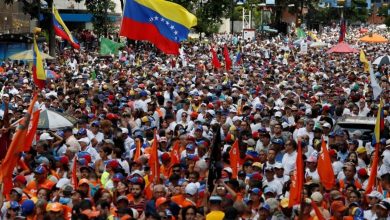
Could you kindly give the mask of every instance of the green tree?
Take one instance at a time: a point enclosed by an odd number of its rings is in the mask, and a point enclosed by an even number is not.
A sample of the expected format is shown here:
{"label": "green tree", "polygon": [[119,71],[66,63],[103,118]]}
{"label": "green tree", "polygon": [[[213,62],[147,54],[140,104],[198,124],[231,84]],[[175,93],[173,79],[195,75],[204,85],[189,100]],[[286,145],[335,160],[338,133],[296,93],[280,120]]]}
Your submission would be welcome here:
{"label": "green tree", "polygon": [[191,12],[197,16],[198,20],[198,25],[194,29],[198,32],[204,33],[208,35],[217,31],[220,24],[221,24],[222,18],[227,17],[231,15],[232,8],[234,4],[234,0],[172,0],[172,1],[181,5]]}
{"label": "green tree", "polygon": [[94,32],[99,36],[97,37],[103,36],[107,37],[109,32],[110,33],[114,31],[114,26],[112,25],[114,21],[112,17],[109,16],[109,12],[114,12],[115,8],[115,3],[111,0],[86,0],[85,4],[88,10],[92,13],[93,17],[92,21],[94,28]]}
{"label": "green tree", "polygon": [[344,13],[344,18],[345,18],[351,22],[356,22],[358,21],[363,22],[367,21],[368,17],[368,10],[365,8],[367,7],[366,0],[352,0],[351,3],[351,7],[345,8],[343,9]]}

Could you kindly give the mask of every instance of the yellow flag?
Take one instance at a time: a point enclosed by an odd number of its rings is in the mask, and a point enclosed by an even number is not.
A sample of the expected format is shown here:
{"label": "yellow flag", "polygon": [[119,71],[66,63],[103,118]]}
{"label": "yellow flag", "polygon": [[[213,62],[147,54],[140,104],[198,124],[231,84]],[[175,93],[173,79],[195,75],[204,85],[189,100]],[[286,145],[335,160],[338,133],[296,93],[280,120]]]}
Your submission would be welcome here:
{"label": "yellow flag", "polygon": [[361,50],[360,53],[360,63],[361,61],[364,65],[364,72],[369,72],[369,64],[367,59],[363,50]]}
{"label": "yellow flag", "polygon": [[43,64],[42,57],[37,44],[35,36],[34,35],[33,41],[34,47],[33,51],[34,53],[34,62],[37,79],[42,80],[46,80],[46,73],[45,73]]}

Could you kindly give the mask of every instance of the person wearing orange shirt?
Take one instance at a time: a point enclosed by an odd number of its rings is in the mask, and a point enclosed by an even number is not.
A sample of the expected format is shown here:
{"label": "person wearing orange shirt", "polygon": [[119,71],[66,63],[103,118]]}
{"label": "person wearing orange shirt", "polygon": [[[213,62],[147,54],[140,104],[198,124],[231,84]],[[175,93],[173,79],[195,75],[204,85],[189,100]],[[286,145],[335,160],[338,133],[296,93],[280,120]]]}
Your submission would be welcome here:
{"label": "person wearing orange shirt", "polygon": [[348,207],[346,207],[342,201],[333,201],[331,205],[332,216],[331,219],[334,220],[340,220],[344,219],[344,216],[347,216],[348,212]]}
{"label": "person wearing orange shirt", "polygon": [[170,154],[166,152],[161,155],[162,166],[160,168],[160,173],[161,173],[167,178],[169,178],[170,177],[172,173],[172,169],[174,164],[172,164]]}
{"label": "person wearing orange shirt", "polygon": [[196,184],[194,183],[189,183],[185,188],[185,197],[184,201],[180,204],[179,205],[183,208],[190,206],[197,206],[197,197],[198,189]]}
{"label": "person wearing orange shirt", "polygon": [[40,165],[34,169],[34,180],[28,183],[26,187],[27,191],[29,192],[29,196],[32,197],[36,196],[37,192],[37,191],[39,188],[43,188],[43,186],[54,186],[54,183],[51,181],[47,179],[47,175],[48,171],[43,165]]}

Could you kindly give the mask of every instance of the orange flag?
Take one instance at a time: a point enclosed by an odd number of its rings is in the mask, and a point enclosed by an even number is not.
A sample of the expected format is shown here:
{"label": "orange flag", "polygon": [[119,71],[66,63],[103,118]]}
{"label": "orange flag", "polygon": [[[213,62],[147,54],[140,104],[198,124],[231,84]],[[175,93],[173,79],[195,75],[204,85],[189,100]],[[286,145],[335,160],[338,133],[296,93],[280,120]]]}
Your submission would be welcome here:
{"label": "orange flag", "polygon": [[376,120],[376,124],[374,130],[374,138],[375,148],[373,164],[372,165],[368,182],[365,194],[366,195],[370,193],[376,185],[377,173],[379,157],[379,150],[380,134],[382,130],[383,124],[383,112],[382,108],[383,106],[383,102],[381,98]]}
{"label": "orange flag", "polygon": [[36,135],[36,131],[38,126],[40,114],[40,110],[38,110],[34,112],[33,115],[31,122],[31,126],[32,125],[27,134],[26,139],[25,145],[23,151],[29,151],[32,145],[34,139]]}
{"label": "orange flag", "polygon": [[297,156],[296,163],[296,170],[295,168],[294,174],[291,180],[290,190],[289,207],[291,207],[295,205],[300,203],[301,201],[302,192],[304,179],[303,167],[302,150],[301,141],[299,141],[298,144]]}
{"label": "orange flag", "polygon": [[173,147],[171,152],[170,153],[171,158],[172,162],[172,164],[179,164],[180,162],[180,152],[179,154],[180,146],[180,141],[178,140],[176,140]]}
{"label": "orange flag", "polygon": [[230,163],[232,170],[232,177],[233,179],[237,179],[238,175],[238,170],[240,158],[239,155],[239,147],[238,140],[236,140],[232,146],[229,153],[230,159]]}
{"label": "orange flag", "polygon": [[35,94],[30,104],[27,112],[18,127],[12,139],[10,146],[4,159],[0,171],[0,183],[3,183],[3,194],[7,195],[11,192],[12,186],[13,188],[12,177],[13,171],[17,164],[20,158],[20,154],[23,150],[26,138],[27,130],[29,126],[30,120],[34,105],[37,100],[37,94]]}
{"label": "orange flag", "polygon": [[148,183],[148,184],[145,188],[145,195],[146,199],[150,200],[151,198],[152,200],[153,196],[152,183]]}
{"label": "orange flag", "polygon": [[379,144],[377,143],[376,142],[375,147],[374,158],[370,173],[370,174],[367,186],[365,193],[365,195],[368,195],[372,191],[376,184],[377,174],[378,167],[379,155]]}
{"label": "orange flag", "polygon": [[322,146],[321,144],[322,151],[319,156],[317,166],[318,173],[321,181],[326,190],[331,190],[335,184],[335,180],[334,173],[330,157],[328,150],[326,146],[326,143],[324,139],[322,139]]}
{"label": "orange flag", "polygon": [[134,161],[135,161],[140,157],[141,153],[141,143],[139,138],[137,138],[136,141],[136,148],[134,157]]}
{"label": "orange flag", "polygon": [[322,214],[322,213],[319,209],[317,205],[314,201],[311,201],[311,204],[313,208],[318,219],[319,220],[325,220],[325,219]]}
{"label": "orange flag", "polygon": [[160,167],[158,155],[158,141],[156,135],[156,129],[154,132],[154,138],[151,149],[149,161],[150,171],[151,169],[150,181],[156,184],[158,184],[160,179]]}
{"label": "orange flag", "polygon": [[72,183],[73,184],[75,189],[79,188],[78,187],[77,169],[77,160],[76,155],[73,160],[72,173],[71,177]]}

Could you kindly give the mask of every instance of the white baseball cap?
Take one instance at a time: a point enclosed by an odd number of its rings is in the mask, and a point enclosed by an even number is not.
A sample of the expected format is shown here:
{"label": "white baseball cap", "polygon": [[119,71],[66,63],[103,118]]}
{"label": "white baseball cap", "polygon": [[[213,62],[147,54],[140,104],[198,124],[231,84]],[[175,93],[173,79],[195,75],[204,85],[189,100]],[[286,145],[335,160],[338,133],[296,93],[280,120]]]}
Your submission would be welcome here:
{"label": "white baseball cap", "polygon": [[87,145],[91,144],[90,143],[90,139],[87,137],[85,137],[80,139],[79,138],[78,142],[83,142]]}
{"label": "white baseball cap", "polygon": [[53,140],[54,139],[50,134],[45,132],[46,133],[42,133],[40,136],[40,140]]}
{"label": "white baseball cap", "polygon": [[189,183],[185,188],[185,193],[193,196],[194,195],[196,194],[198,189],[197,188],[196,184],[194,183]]}

